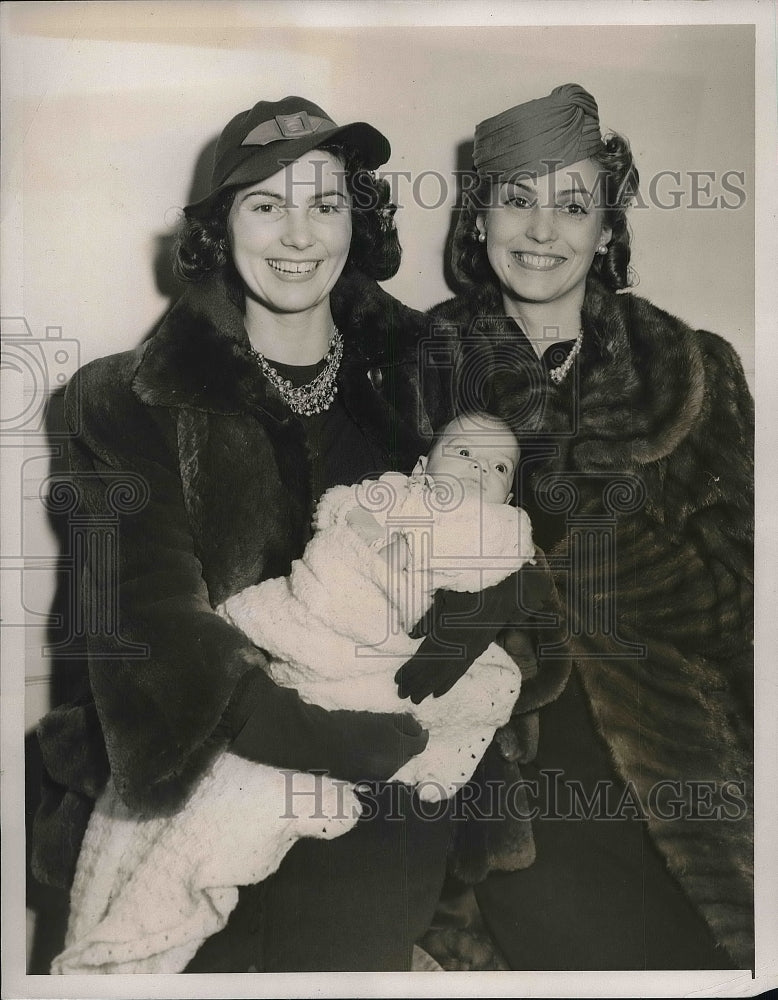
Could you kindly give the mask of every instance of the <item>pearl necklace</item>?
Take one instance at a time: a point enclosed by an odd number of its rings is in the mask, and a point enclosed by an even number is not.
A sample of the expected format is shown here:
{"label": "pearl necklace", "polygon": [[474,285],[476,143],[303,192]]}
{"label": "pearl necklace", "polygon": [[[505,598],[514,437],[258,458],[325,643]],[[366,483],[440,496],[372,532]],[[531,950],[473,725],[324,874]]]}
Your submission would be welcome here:
{"label": "pearl necklace", "polygon": [[549,369],[549,377],[557,385],[561,383],[574,363],[576,357],[581,349],[583,338],[583,328],[581,328],[577,337],[568,355],[560,365],[554,368]]}
{"label": "pearl necklace", "polygon": [[343,355],[343,338],[336,327],[326,357],[325,367],[313,380],[299,387],[294,387],[292,382],[282,376],[267,360],[264,356],[250,345],[249,349],[252,356],[260,366],[263,374],[278,392],[284,402],[298,415],[308,416],[325,411],[330,407],[337,393],[336,378]]}

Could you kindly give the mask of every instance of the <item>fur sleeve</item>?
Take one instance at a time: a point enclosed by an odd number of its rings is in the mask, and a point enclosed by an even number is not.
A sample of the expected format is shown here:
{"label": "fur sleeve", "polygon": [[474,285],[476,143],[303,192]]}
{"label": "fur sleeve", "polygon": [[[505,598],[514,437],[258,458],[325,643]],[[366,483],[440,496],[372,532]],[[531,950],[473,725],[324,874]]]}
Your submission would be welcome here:
{"label": "fur sleeve", "polygon": [[80,497],[80,514],[97,520],[118,505],[118,550],[107,564],[95,551],[87,551],[83,575],[82,602],[98,636],[90,640],[90,678],[115,786],[127,804],[135,808],[157,808],[179,802],[218,747],[211,738],[240,677],[250,670],[264,665],[265,657],[250,641],[213,611],[195,552],[183,499],[174,425],[167,411],[143,406],[130,393],[128,373],[131,355],[104,359],[81,370],[66,394],[66,415],[73,434],[71,446],[71,476]]}
{"label": "fur sleeve", "polygon": [[645,486],[646,502],[641,511],[616,518],[615,572],[610,597],[602,589],[602,581],[582,575],[581,587],[598,601],[613,599],[619,625],[639,641],[653,640],[672,644],[687,655],[703,655],[725,660],[749,648],[753,634],[753,402],[737,355],[727,342],[711,333],[697,334],[704,373],[702,402],[695,421],[669,455],[635,470]]}

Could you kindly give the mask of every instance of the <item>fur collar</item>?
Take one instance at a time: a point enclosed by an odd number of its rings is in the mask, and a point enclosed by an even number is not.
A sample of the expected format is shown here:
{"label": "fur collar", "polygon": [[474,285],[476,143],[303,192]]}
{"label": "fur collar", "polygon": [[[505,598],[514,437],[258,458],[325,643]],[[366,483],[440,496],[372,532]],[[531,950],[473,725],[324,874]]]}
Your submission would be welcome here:
{"label": "fur collar", "polygon": [[[166,316],[153,337],[144,347],[133,381],[133,391],[147,405],[186,407],[213,413],[232,414],[260,408],[281,423],[289,419],[289,411],[265,380],[256,378],[256,362],[251,358],[242,312],[229,297],[227,287],[220,278],[190,287]],[[363,374],[372,366],[394,364],[401,349],[423,331],[423,315],[403,305],[354,268],[346,270],[331,293],[333,317],[345,340],[340,380],[345,382],[356,369]]]}
{"label": "fur collar", "polygon": [[[579,363],[574,370],[579,381],[579,424],[570,445],[570,459],[574,468],[628,470],[656,461],[670,455],[692,428],[702,408],[705,382],[702,353],[697,333],[676,318],[634,294],[611,294],[595,279],[588,280],[582,316],[585,337]],[[505,315],[498,286],[484,283],[435,308],[431,314],[435,323],[456,323],[458,337],[468,330],[494,334],[515,327]],[[546,430],[554,431],[554,419],[565,420],[564,397],[575,380],[569,377],[559,390],[549,389]]]}

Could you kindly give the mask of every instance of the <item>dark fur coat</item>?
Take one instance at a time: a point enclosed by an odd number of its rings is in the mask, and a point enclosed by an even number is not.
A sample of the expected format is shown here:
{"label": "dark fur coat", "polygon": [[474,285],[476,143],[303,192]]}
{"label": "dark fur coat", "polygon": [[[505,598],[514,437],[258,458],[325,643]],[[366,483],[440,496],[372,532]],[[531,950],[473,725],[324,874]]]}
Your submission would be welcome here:
{"label": "dark fur coat", "polygon": [[[520,761],[532,757],[537,708],[559,695],[574,657],[596,725],[620,777],[633,785],[647,811],[648,827],[670,870],[739,967],[753,965],[753,816],[752,812],[753,710],[753,403],[737,354],[721,336],[691,328],[636,295],[612,294],[590,279],[583,309],[584,343],[577,363],[559,387],[534,374],[506,366],[506,344],[516,340],[516,328],[504,317],[498,288],[484,285],[432,309],[431,339],[441,363],[437,394],[428,394],[429,412],[436,425],[477,386],[484,403],[509,418],[527,440],[545,440],[549,454],[527,487],[566,520],[566,528],[545,552],[557,580],[563,640],[549,632],[537,675],[523,684],[512,733],[501,733],[504,756]],[[534,860],[527,824],[487,826],[475,832],[476,843],[463,844],[454,870],[463,882],[476,882],[491,868],[523,868]],[[661,782],[678,782],[687,796],[695,781],[711,783],[712,796],[677,818],[651,797]],[[584,558],[586,530],[592,527],[606,543],[606,561]],[[491,748],[482,767],[509,780],[511,765]]]}
{"label": "dark fur coat", "polygon": [[[110,773],[123,799],[132,807],[160,812],[177,806],[227,738],[218,725],[244,674],[266,663],[260,650],[212,610],[215,605],[244,587],[287,572],[310,536],[313,504],[310,463],[303,426],[258,373],[250,354],[242,316],[219,281],[190,288],[167,316],[154,336],[137,350],[100,359],[80,369],[68,388],[65,407],[71,433],[71,480],[80,495],[79,513],[94,521],[118,516],[118,594],[109,593],[112,574],[89,553],[84,566],[84,609],[93,618],[89,657],[90,689],[81,703],[57,707],[40,721],[38,735],[47,774],[44,799],[35,821],[33,869],[41,882],[69,885],[92,804]],[[375,470],[410,469],[429,444],[431,429],[422,409],[415,345],[424,321],[355,270],[343,274],[332,293],[333,316],[345,339],[338,392],[373,449]]]}

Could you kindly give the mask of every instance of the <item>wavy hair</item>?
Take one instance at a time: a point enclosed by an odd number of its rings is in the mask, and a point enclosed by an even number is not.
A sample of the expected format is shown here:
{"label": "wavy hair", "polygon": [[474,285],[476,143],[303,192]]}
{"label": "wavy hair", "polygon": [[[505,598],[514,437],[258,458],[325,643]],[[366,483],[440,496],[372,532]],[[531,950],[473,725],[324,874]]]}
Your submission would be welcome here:
{"label": "wavy hair", "polygon": [[[600,167],[601,183],[599,203],[604,212],[603,223],[613,231],[605,254],[595,254],[591,269],[609,290],[614,291],[625,288],[634,283],[629,265],[631,254],[631,234],[628,226],[627,211],[638,190],[639,176],[628,140],[615,133],[610,133],[603,140],[602,149],[590,158]],[[479,242],[475,219],[492,202],[495,182],[494,177],[478,177],[475,185],[464,197],[453,239],[450,259],[454,277],[463,286],[498,281],[489,263],[484,243]]]}
{"label": "wavy hair", "polygon": [[[396,206],[391,202],[389,184],[364,167],[360,152],[348,145],[332,141],[316,148],[331,154],[342,163],[351,202],[352,236],[346,267],[355,267],[370,277],[384,281],[393,276],[399,268],[402,252],[394,220]],[[242,290],[242,284],[233,260],[228,238],[228,218],[237,191],[245,184],[225,189],[216,197],[207,215],[198,217],[188,214],[186,209],[177,237],[173,265],[176,276],[187,282],[199,282],[221,274],[233,290]]]}

